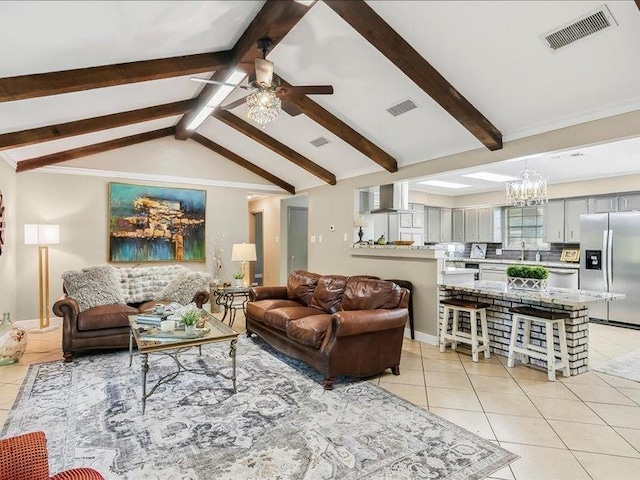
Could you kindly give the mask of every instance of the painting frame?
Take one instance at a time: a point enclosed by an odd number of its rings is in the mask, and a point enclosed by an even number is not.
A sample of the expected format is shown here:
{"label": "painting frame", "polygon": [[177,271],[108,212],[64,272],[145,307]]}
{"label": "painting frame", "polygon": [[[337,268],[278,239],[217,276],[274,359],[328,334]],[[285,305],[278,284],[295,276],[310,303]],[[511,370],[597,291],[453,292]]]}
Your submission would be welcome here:
{"label": "painting frame", "polygon": [[115,182],[108,182],[108,245],[107,262],[112,263],[159,263],[206,262],[206,190]]}

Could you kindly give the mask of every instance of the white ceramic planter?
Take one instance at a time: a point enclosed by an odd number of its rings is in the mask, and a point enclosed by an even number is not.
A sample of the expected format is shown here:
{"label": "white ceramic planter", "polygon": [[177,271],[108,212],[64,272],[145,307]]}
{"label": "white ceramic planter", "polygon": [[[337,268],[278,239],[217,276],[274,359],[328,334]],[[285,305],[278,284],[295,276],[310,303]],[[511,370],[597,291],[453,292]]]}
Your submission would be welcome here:
{"label": "white ceramic planter", "polygon": [[513,289],[519,289],[538,290],[542,291],[547,290],[547,280],[542,280],[529,278],[513,277],[508,277],[508,288]]}

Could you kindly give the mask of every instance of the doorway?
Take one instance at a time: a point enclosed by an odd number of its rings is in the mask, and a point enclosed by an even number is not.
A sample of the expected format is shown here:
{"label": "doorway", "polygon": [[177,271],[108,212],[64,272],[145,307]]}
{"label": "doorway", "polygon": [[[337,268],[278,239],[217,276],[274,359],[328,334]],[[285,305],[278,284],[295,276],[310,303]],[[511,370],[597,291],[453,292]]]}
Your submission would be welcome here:
{"label": "doorway", "polygon": [[289,206],[287,212],[287,227],[288,231],[287,250],[287,275],[296,270],[307,270],[308,252],[307,238],[308,236],[308,209],[305,207],[295,207]]}
{"label": "doorway", "polygon": [[263,212],[252,213],[253,219],[253,243],[255,244],[256,252],[256,261],[253,263],[250,278],[251,285],[262,286],[264,283],[264,254],[263,231]]}

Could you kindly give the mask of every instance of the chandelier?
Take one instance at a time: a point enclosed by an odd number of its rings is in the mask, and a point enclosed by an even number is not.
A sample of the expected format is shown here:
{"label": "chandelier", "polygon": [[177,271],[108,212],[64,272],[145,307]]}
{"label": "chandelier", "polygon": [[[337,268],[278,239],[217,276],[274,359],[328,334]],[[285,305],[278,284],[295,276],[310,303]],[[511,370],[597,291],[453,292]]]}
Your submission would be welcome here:
{"label": "chandelier", "polygon": [[246,97],[246,101],[248,108],[248,118],[259,124],[264,128],[265,125],[278,119],[281,103],[274,90],[260,88]]}
{"label": "chandelier", "polygon": [[547,180],[534,171],[530,170],[525,166],[525,170],[516,174],[516,179],[506,183],[506,190],[507,204],[510,206],[516,206],[520,207],[542,205],[548,202],[547,187]]}

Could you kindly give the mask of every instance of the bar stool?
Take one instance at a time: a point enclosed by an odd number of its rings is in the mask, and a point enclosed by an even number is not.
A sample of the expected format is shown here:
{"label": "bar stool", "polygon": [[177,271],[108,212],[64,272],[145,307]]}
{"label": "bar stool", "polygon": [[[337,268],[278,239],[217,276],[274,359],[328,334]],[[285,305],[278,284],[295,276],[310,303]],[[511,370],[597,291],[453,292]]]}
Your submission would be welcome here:
{"label": "bar stool", "polygon": [[[484,358],[490,358],[489,341],[486,317],[486,309],[490,305],[483,303],[457,299],[444,299],[439,302],[444,306],[443,318],[441,323],[439,344],[441,353],[445,352],[447,340],[451,341],[451,348],[456,351],[457,343],[459,342],[471,345],[473,362],[478,362],[478,352],[484,351]],[[459,312],[469,312],[471,328],[471,334],[459,331],[458,326]],[[478,314],[480,321],[482,346],[479,345],[479,340],[477,328]],[[451,333],[448,334],[449,312],[453,312],[452,329]]]}
{"label": "bar stool", "polygon": [[[565,313],[550,312],[530,307],[523,306],[510,308],[509,312],[513,314],[512,327],[507,366],[514,367],[515,354],[523,354],[523,362],[528,364],[530,356],[547,362],[548,379],[554,382],[556,378],[555,370],[562,370],[565,377],[570,376],[568,353],[564,321],[570,316]],[[531,327],[532,323],[542,324],[545,328],[546,348],[531,344]],[[517,335],[521,319],[523,323],[522,347],[517,347]],[[558,331],[559,350],[555,350],[554,335],[554,328],[557,324]],[[556,358],[561,359],[556,362]]]}

